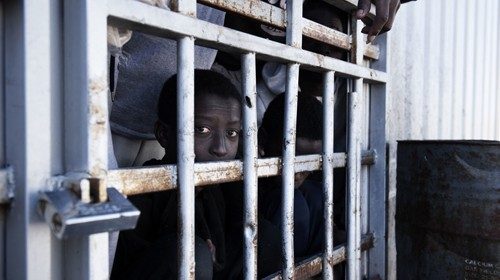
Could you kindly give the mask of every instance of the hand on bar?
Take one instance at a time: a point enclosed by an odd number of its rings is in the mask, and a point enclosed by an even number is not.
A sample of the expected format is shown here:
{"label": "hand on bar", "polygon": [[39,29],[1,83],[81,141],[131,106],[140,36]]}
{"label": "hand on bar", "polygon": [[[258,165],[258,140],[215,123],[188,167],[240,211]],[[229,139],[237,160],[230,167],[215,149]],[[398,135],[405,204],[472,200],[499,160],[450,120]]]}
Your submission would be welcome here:
{"label": "hand on bar", "polygon": [[[396,14],[399,9],[401,2],[400,0],[358,0],[358,8],[355,13],[356,19],[361,19],[366,26],[362,29],[362,33],[368,34],[367,43],[372,42],[378,34],[383,33],[389,31],[392,27]],[[368,17],[372,1],[376,8],[376,14],[374,19]]]}

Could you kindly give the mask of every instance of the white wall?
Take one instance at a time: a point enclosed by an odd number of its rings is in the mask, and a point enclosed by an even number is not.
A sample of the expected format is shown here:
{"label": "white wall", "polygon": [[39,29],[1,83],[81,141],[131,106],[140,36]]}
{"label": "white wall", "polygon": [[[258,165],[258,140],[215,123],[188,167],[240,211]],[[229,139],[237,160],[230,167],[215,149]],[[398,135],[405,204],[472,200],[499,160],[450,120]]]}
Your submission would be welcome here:
{"label": "white wall", "polygon": [[419,0],[402,5],[393,29],[390,33],[389,46],[390,79],[388,101],[388,114],[389,134],[392,139],[483,139],[500,140],[500,50],[499,21],[500,10],[499,0]]}
{"label": "white wall", "polygon": [[388,205],[389,209],[388,236],[388,279],[396,279],[394,225],[396,185],[396,141],[410,139],[477,139],[500,140],[500,43],[499,28],[500,0],[418,0],[403,5],[397,15],[393,30],[389,32],[389,77],[387,103],[387,133],[389,145],[389,180]]}

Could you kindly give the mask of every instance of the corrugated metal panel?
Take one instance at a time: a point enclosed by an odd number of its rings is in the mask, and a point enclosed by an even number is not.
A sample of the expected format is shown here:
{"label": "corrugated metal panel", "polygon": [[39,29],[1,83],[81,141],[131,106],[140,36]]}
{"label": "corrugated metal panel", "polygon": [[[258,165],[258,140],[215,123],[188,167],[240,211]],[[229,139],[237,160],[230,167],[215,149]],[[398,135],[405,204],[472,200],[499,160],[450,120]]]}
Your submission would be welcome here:
{"label": "corrugated metal panel", "polygon": [[394,29],[390,33],[390,74],[389,108],[392,113],[388,117],[398,116],[397,121],[390,121],[389,132],[393,139],[500,139],[499,70],[499,54],[500,45],[499,38],[498,17],[500,13],[498,0],[445,0],[441,1],[419,0],[419,1],[403,5],[397,17]]}
{"label": "corrugated metal panel", "polygon": [[388,239],[388,272],[387,279],[396,279],[394,216],[395,212],[396,178],[396,141],[406,139],[479,139],[500,140],[500,46],[499,25],[500,7],[499,0],[445,0],[439,1],[420,0],[402,5],[393,28],[389,35],[389,75],[387,103],[387,132],[389,144]]}

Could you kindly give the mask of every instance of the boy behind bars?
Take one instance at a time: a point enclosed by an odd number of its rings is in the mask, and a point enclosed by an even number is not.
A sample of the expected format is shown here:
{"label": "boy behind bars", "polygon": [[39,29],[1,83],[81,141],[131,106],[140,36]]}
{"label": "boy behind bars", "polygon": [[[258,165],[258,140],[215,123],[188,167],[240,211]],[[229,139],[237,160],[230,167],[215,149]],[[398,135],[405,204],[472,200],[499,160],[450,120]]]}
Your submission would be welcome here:
{"label": "boy behind bars", "polygon": [[[120,233],[111,279],[177,279],[177,215],[177,190],[131,196],[130,200],[141,212],[137,227],[133,230],[124,231]],[[195,70],[195,162],[229,160],[234,159],[237,152],[241,127],[241,102],[237,89],[222,75],[206,70]],[[195,243],[196,279],[212,279],[214,273],[224,268],[226,257],[226,246],[224,230],[225,218],[225,204],[218,186],[213,186],[201,189],[196,189],[195,204]],[[157,140],[165,150],[165,155],[161,160],[153,159],[144,164],[149,165],[175,164],[177,160],[177,112],[176,108],[177,96],[177,77],[173,76],[165,83],[158,101],[158,119],[155,126],[155,135]]]}
{"label": "boy behind bars", "polygon": [[[294,195],[294,250],[296,258],[300,259],[320,252],[324,243],[323,196],[322,186],[320,182],[308,179],[311,172],[305,172],[295,173],[294,182],[295,186]],[[303,94],[298,94],[298,105],[296,129],[296,156],[322,153],[322,141],[323,123],[321,102],[311,95]],[[266,111],[259,132],[259,147],[264,157],[282,157],[284,123],[283,118],[285,110],[285,94],[280,94],[272,101]],[[268,220],[277,227],[281,227],[282,187],[282,176],[277,176],[259,180],[259,215],[263,218]]]}

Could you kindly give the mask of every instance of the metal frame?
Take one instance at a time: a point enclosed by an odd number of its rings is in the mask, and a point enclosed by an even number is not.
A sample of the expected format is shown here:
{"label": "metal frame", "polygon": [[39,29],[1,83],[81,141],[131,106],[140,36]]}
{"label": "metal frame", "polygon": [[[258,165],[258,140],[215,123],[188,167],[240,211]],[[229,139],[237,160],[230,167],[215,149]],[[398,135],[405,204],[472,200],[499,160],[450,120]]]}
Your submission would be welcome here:
{"label": "metal frame", "polygon": [[[108,134],[108,85],[107,52],[107,31],[106,12],[99,1],[87,1],[72,0],[64,2],[65,97],[65,147],[64,154],[66,172],[78,172],[103,181],[102,186],[106,186]],[[108,233],[100,233],[88,236],[76,237],[65,240],[65,277],[75,279],[103,279],[109,276]]]}
{"label": "metal frame", "polygon": [[[4,43],[5,45],[4,36],[4,6],[3,2],[0,2],[0,119],[1,117],[0,126],[0,165],[2,168],[5,164],[5,125],[4,121],[5,121],[4,107],[5,103],[4,84]],[[5,257],[6,253],[5,246],[6,215],[4,207],[0,204],[0,278],[1,280],[5,279]],[[7,188],[1,186],[3,180],[0,180],[0,197],[5,196]],[[0,200],[6,200],[0,198]],[[9,184],[5,184],[6,186]]]}
{"label": "metal frame", "polygon": [[[200,0],[200,2],[236,12],[287,31],[287,46],[196,19],[196,0],[172,0],[172,12],[132,0],[73,0],[61,1],[65,7],[51,6],[48,0],[43,1],[6,4],[6,22],[15,27],[7,32],[6,65],[13,67],[11,73],[5,73],[8,81],[18,81],[6,85],[7,152],[6,159],[16,170],[16,197],[20,200],[10,215],[20,215],[20,220],[8,219],[7,252],[18,252],[7,260],[7,278],[30,278],[38,269],[42,278],[100,279],[108,277],[108,233],[103,233],[69,239],[62,242],[52,240],[47,227],[36,231],[37,237],[31,230],[37,191],[45,189],[45,181],[55,174],[76,172],[97,180],[98,185],[93,187],[100,201],[106,200],[106,186],[114,187],[128,195],[179,187],[179,233],[180,239],[179,278],[194,279],[194,186],[244,179],[245,213],[245,279],[255,279],[257,275],[257,178],[282,174],[283,178],[283,278],[291,279],[314,275],[322,271],[324,279],[332,279],[334,265],[347,260],[349,279],[360,279],[364,276],[385,276],[385,84],[387,80],[384,42],[379,47],[363,45],[359,26],[353,25],[355,32],[349,36],[302,18],[302,0],[295,0],[288,4],[288,12],[259,1],[251,8],[246,0]],[[178,122],[178,165],[131,169],[107,170],[108,100],[106,29],[107,24],[138,30],[151,34],[176,39],[179,45],[178,60],[179,75]],[[242,54],[243,93],[248,104],[244,108],[244,160],[201,164],[194,163],[193,134],[194,112],[194,40],[200,45]],[[257,159],[257,136],[255,96],[255,62],[257,58],[287,63],[288,76],[286,89],[285,144],[283,158]],[[293,249],[293,174],[306,170],[323,170],[325,201],[326,241],[324,253],[295,266]],[[324,149],[321,155],[295,156],[295,125],[297,109],[298,76],[300,67],[324,73]],[[333,153],[333,92],[335,76],[355,78],[355,92],[350,93],[348,153]],[[349,239],[347,244],[333,248],[333,168],[347,166],[349,171]],[[350,63],[300,49],[302,35],[352,51],[354,60]],[[62,18],[51,19],[50,15],[59,9],[64,10],[64,25],[55,28],[49,25]],[[342,9],[350,10],[357,4],[352,0],[328,0]],[[54,29],[64,33],[64,58],[57,59],[57,53],[62,53],[61,44],[54,51],[52,42],[62,41]],[[62,100],[62,85],[56,81],[58,75],[63,76],[59,63],[64,59],[64,104],[58,104]],[[37,263],[48,258],[65,265],[58,269]],[[362,125],[369,127],[368,141],[362,154]],[[34,150],[41,146],[58,147],[64,141],[64,149]],[[380,59],[369,69],[364,58]],[[40,49],[29,48],[33,39],[41,42]],[[370,104],[363,112],[358,99]],[[366,83],[371,83],[371,93],[363,92]],[[369,243],[362,241],[362,234],[370,234]],[[50,244],[52,248],[44,251],[41,244]],[[365,258],[361,257],[363,251],[370,248]],[[37,95],[40,90],[46,94],[41,98]],[[361,181],[367,182],[367,188],[361,187]],[[362,178],[362,167],[368,173]],[[19,242],[13,239],[13,235],[19,235]],[[56,131],[52,134],[34,132]],[[45,164],[40,164],[40,158],[45,158]],[[362,203],[362,193],[368,202]],[[42,39],[47,34],[56,34]]]}
{"label": "metal frame", "polygon": [[30,278],[61,279],[62,266],[48,265],[62,263],[61,243],[53,238],[48,227],[44,224],[35,211],[39,191],[46,188],[46,180],[55,174],[61,173],[63,168],[62,155],[62,113],[61,109],[62,91],[61,66],[62,54],[60,32],[62,21],[61,14],[56,12],[62,7],[54,1],[42,0],[40,1],[3,1],[5,56],[4,88],[5,104],[5,144],[5,161],[15,170],[14,177],[16,186],[14,190],[15,200],[10,204],[6,215],[5,248],[6,252],[4,278],[9,279],[26,279]]}
{"label": "metal frame", "polygon": [[[274,27],[285,29],[286,27],[286,14],[284,10],[269,4],[263,1],[219,0],[200,0],[199,2],[235,12],[241,15],[261,22]],[[352,46],[352,38],[348,35],[336,30],[327,27],[310,20],[303,18],[302,21],[302,34],[307,37],[332,45],[345,50],[351,50]],[[370,45],[366,47],[364,54],[367,58],[378,59],[380,54],[378,46],[374,45]],[[251,14],[247,12],[251,10]]]}

